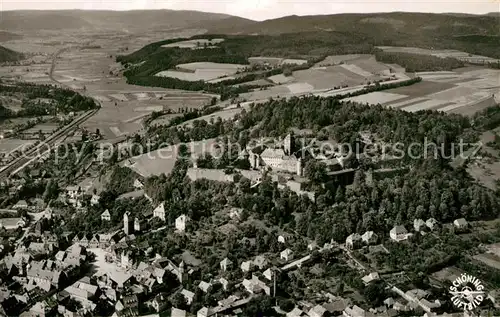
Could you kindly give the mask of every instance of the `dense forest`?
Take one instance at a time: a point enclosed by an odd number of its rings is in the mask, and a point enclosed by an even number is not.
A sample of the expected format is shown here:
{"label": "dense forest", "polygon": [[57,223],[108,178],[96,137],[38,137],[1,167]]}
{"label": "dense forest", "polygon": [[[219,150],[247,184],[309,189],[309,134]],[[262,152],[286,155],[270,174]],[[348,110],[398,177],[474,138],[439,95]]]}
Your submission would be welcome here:
{"label": "dense forest", "polygon": [[442,58],[434,56],[399,52],[386,52],[376,49],[375,54],[376,60],[383,63],[393,64],[397,64],[405,68],[407,72],[441,71],[449,71],[466,65],[463,62],[453,58]]}
{"label": "dense forest", "polygon": [[9,49],[2,46],[0,46],[0,63],[9,62],[13,62],[18,61],[24,59],[24,55],[23,54]]}
{"label": "dense forest", "polygon": [[59,88],[51,85],[39,85],[26,83],[6,84],[0,83],[0,94],[22,94],[22,109],[16,112],[12,111],[0,104],[0,119],[16,117],[32,117],[50,114],[54,115],[62,113],[65,114],[71,112],[91,110],[99,106],[92,98],[84,96],[71,90]]}

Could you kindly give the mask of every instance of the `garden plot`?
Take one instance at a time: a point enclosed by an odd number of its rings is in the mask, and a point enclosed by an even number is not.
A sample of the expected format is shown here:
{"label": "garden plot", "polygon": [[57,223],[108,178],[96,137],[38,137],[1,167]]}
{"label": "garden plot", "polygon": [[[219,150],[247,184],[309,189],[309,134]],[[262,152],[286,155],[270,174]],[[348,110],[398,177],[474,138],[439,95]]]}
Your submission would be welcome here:
{"label": "garden plot", "polygon": [[384,92],[372,92],[367,94],[354,97],[345,99],[345,100],[359,103],[378,104],[384,104],[388,103],[392,101],[398,100],[409,97],[405,95],[403,95]]}
{"label": "garden plot", "polygon": [[198,49],[216,47],[216,45],[221,43],[225,40],[221,38],[217,38],[215,39],[199,39],[182,41],[168,44],[164,45],[162,45],[162,47],[169,48],[177,48]]}

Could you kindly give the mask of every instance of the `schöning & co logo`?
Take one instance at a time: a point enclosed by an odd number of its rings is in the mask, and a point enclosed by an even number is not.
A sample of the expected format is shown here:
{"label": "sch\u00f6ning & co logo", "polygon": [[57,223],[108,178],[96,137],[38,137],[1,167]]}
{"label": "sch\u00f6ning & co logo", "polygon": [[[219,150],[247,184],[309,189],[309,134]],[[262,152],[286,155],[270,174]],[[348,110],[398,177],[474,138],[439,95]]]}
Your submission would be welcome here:
{"label": "sch\u00f6ning & co logo", "polygon": [[456,307],[465,311],[471,311],[480,305],[484,299],[484,287],[481,281],[475,277],[471,275],[465,273],[461,275],[461,276],[454,280],[452,286],[450,286],[449,291],[452,296],[451,301]]}

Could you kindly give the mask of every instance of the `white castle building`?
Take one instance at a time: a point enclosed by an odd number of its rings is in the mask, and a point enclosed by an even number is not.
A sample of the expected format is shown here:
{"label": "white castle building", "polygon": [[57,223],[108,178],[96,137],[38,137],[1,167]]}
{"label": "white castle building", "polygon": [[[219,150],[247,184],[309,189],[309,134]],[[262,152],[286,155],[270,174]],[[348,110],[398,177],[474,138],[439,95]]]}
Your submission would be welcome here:
{"label": "white castle building", "polygon": [[302,176],[303,165],[302,158],[298,158],[293,154],[294,146],[294,141],[293,136],[290,134],[285,137],[283,144],[283,148],[267,148],[260,154],[256,154],[251,149],[248,153],[248,157],[250,165],[253,169],[258,169],[262,167],[271,167],[273,170],[289,172]]}

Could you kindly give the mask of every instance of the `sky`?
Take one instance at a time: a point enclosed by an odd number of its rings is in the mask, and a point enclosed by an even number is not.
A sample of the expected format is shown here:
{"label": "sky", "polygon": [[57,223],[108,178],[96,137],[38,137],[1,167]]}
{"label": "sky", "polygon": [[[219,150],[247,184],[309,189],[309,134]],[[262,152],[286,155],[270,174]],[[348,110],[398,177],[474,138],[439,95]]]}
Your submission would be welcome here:
{"label": "sky", "polygon": [[364,0],[305,0],[299,1],[293,0],[160,0],[21,0],[0,0],[0,11],[9,10],[34,10],[73,9],[96,10],[134,10],[157,9],[193,10],[231,14],[255,20],[265,20],[294,14],[299,15],[333,14],[338,13],[362,13],[400,11],[425,12],[457,12],[479,14],[490,12],[500,12],[500,0],[464,0],[460,1],[452,0]]}

